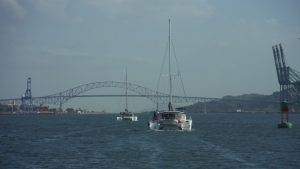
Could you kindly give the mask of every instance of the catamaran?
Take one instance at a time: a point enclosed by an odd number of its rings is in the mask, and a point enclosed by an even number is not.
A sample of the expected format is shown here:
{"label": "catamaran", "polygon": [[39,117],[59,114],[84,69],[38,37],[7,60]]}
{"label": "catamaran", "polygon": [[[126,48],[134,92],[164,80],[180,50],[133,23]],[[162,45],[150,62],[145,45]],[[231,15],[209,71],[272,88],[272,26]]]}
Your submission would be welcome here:
{"label": "catamaran", "polygon": [[127,95],[128,97],[127,90],[127,69],[126,72],[126,84],[125,82],[126,86],[125,84],[126,87],[125,87],[126,107],[124,112],[120,112],[119,115],[118,117],[117,115],[117,120],[123,120],[134,121],[138,121],[138,119],[137,115],[136,115],[132,112],[128,111],[128,102]]}
{"label": "catamaran", "polygon": [[181,130],[190,131],[192,128],[192,121],[191,116],[188,120],[186,116],[186,115],[183,111],[179,111],[173,110],[172,99],[172,87],[171,66],[171,22],[169,18],[169,28],[168,47],[169,73],[169,96],[168,111],[161,111],[163,112],[155,111],[153,114],[153,118],[149,121],[148,125],[151,130]]}

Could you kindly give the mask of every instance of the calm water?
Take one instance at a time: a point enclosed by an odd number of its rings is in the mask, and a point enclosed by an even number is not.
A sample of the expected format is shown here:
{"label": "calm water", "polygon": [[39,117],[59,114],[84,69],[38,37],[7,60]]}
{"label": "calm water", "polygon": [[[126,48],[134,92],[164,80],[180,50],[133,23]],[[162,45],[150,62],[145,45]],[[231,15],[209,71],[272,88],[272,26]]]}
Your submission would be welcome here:
{"label": "calm water", "polygon": [[116,115],[56,115],[52,116],[42,115],[0,115],[0,168],[11,169],[68,168],[154,168],[223,168],[234,169],[247,168],[251,169],[264,168],[300,168],[300,114],[291,115],[291,120],[295,127],[291,129],[278,129],[276,126],[279,118],[279,114],[227,114],[223,113],[217,114],[192,114],[194,124],[192,132],[164,131],[148,131],[147,122],[151,115],[147,113],[139,115],[139,122],[132,122],[116,121]]}

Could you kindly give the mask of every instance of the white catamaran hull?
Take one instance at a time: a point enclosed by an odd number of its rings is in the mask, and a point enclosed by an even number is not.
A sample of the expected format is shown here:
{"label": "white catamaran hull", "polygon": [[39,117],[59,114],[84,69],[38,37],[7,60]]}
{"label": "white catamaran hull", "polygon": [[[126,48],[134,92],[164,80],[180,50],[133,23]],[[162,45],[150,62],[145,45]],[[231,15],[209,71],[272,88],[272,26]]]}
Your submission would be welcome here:
{"label": "white catamaran hull", "polygon": [[118,116],[117,119],[119,121],[123,120],[126,121],[124,120],[133,121],[138,121],[138,120],[137,116],[133,116],[127,117]]}
{"label": "white catamaran hull", "polygon": [[153,121],[149,121],[149,128],[152,130],[176,130],[191,131],[192,127],[192,120],[190,119],[182,123],[179,123],[175,121],[173,122],[167,121],[169,122],[163,121],[159,121],[157,120]]}

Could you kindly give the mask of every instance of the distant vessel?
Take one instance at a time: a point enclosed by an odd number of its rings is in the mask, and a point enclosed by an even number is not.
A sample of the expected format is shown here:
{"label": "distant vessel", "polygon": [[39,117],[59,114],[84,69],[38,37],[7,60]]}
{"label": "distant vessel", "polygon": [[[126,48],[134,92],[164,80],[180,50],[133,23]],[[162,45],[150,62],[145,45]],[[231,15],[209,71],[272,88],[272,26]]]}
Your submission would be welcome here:
{"label": "distant vessel", "polygon": [[186,115],[183,111],[177,111],[173,110],[172,101],[172,87],[171,66],[171,48],[170,50],[171,42],[171,22],[169,18],[169,36],[168,41],[170,42],[168,43],[169,55],[169,96],[168,111],[161,111],[163,112],[156,111],[154,112],[152,120],[150,120],[148,124],[150,129],[153,130],[183,130],[190,131],[192,128],[192,121],[191,117],[187,120]]}
{"label": "distant vessel", "polygon": [[126,107],[124,112],[120,112],[119,116],[117,116],[117,120],[121,120],[134,121],[138,121],[138,119],[137,114],[136,116],[133,112],[129,112],[128,110],[128,106],[127,91],[127,69],[126,71],[126,85],[125,89],[126,101]]}
{"label": "distant vessel", "polygon": [[117,118],[117,120],[124,120],[133,121],[137,121],[138,120],[137,116],[133,113],[132,112],[128,112],[128,110],[123,111],[125,112],[120,112],[120,114]]}

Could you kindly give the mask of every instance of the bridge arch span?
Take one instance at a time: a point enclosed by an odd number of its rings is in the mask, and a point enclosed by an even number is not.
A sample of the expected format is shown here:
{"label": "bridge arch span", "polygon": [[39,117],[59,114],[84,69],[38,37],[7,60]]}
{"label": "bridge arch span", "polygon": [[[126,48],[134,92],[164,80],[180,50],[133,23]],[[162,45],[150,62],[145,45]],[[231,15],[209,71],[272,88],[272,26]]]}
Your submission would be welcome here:
{"label": "bridge arch span", "polygon": [[[105,81],[101,82],[94,82],[81,85],[61,92],[46,96],[33,98],[33,102],[37,104],[51,104],[58,105],[66,103],[69,100],[73,98],[78,96],[83,93],[94,89],[106,87],[120,88],[125,90],[126,88],[126,83],[124,82],[108,81]],[[155,103],[159,100],[157,96],[159,96],[163,98],[167,98],[167,94],[162,93],[151,89],[146,88],[136,84],[130,83],[127,82],[127,90],[133,92],[137,94],[145,97],[149,99]]]}
{"label": "bridge arch span", "polygon": [[[109,87],[113,87],[117,88],[126,89],[126,82],[106,81],[101,82],[94,82],[85,84],[57,93],[50,95],[39,97],[32,97],[30,102],[36,105],[42,105],[46,104],[55,105],[60,105],[60,107],[69,100],[76,97],[80,97],[80,94],[98,88]],[[149,89],[136,84],[131,83],[127,83],[127,89],[141,96],[149,99],[160,107],[162,106],[167,107],[168,99],[168,95],[164,93]],[[196,97],[192,96],[173,96],[173,103],[178,104],[187,103],[206,102],[214,100],[219,100],[219,98]],[[0,104],[11,104],[11,103],[19,105],[22,103],[20,98],[15,98],[13,99],[4,99],[0,100]]]}

